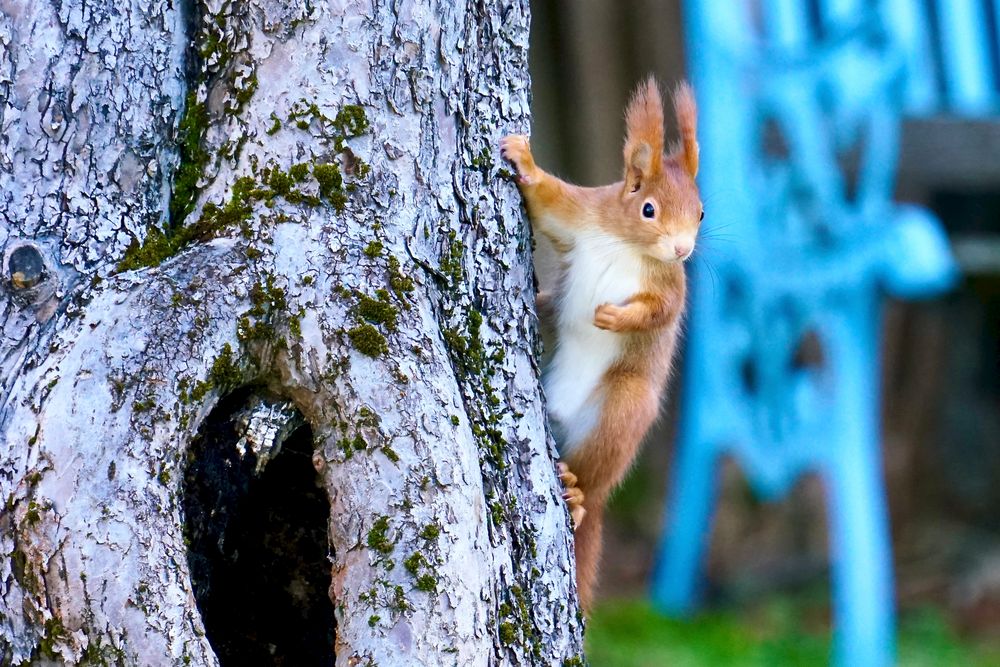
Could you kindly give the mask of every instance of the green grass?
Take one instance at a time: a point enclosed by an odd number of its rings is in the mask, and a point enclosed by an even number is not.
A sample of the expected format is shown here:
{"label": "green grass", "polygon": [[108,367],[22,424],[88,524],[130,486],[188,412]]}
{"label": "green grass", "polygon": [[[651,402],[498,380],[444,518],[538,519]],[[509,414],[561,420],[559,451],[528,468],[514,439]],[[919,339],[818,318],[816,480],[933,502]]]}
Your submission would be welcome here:
{"label": "green grass", "polygon": [[[784,597],[738,609],[705,612],[688,620],[670,619],[657,614],[646,600],[611,601],[600,604],[587,625],[587,654],[592,667],[750,667],[821,666],[829,663],[830,647],[825,604]],[[1000,645],[960,639],[940,614],[933,610],[906,613],[900,618],[897,638],[898,664],[904,667],[967,667],[1000,665]]]}

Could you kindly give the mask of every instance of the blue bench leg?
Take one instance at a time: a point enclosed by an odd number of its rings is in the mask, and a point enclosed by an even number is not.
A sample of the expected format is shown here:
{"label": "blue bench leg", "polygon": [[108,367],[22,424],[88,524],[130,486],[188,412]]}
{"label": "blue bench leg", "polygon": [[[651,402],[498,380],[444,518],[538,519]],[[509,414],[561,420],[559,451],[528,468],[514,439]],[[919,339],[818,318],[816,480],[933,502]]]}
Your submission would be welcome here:
{"label": "blue bench leg", "polygon": [[658,562],[653,574],[651,594],[654,602],[661,611],[672,614],[684,614],[690,612],[698,602],[698,589],[700,585],[703,557],[711,532],[711,521],[715,502],[717,473],[715,449],[686,436],[679,443],[662,540],[658,555]]}
{"label": "blue bench leg", "polygon": [[891,665],[894,660],[894,614],[891,551],[889,540],[887,515],[877,445],[863,452],[853,442],[846,445],[857,454],[837,454],[831,467],[826,471],[829,494],[829,510],[834,606],[834,664],[846,667],[879,667]]}

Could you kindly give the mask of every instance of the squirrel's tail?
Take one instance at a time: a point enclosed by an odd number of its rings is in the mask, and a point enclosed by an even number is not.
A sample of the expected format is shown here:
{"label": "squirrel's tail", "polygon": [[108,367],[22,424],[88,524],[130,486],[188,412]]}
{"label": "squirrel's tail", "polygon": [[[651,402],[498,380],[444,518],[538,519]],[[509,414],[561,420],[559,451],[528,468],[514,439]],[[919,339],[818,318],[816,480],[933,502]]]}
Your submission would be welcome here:
{"label": "squirrel's tail", "polygon": [[600,502],[592,505],[585,498],[584,507],[587,511],[584,519],[574,534],[577,583],[577,588],[581,607],[585,614],[590,612],[593,604],[598,572],[602,549],[602,536],[604,503]]}

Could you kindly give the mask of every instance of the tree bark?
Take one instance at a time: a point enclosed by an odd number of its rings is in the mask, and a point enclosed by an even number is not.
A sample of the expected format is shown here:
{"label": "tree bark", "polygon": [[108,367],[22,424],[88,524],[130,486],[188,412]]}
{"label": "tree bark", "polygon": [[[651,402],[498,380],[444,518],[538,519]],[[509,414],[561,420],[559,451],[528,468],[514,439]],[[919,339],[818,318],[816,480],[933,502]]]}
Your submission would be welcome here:
{"label": "tree bark", "polygon": [[[219,664],[190,576],[189,481],[206,449],[193,446],[223,402],[251,394],[293,404],[313,435],[311,460],[329,504],[328,543],[338,665],[581,664],[581,629],[573,581],[572,538],[555,473],[534,354],[537,339],[529,235],[516,190],[498,159],[498,139],[528,126],[527,1],[338,2],[103,0],[97,2],[0,0],[0,248],[4,249],[0,317],[0,664]],[[270,454],[252,445],[255,468],[266,468]],[[282,443],[280,418],[269,432],[275,450]]]}

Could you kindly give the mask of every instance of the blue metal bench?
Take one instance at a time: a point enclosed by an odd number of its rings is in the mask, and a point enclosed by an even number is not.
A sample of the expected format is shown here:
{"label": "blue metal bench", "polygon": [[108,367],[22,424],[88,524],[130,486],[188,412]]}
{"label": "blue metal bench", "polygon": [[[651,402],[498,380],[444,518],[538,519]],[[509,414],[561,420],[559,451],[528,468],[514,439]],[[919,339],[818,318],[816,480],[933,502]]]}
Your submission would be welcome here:
{"label": "blue metal bench", "polygon": [[905,114],[920,116],[944,113],[974,118],[997,115],[1000,106],[1000,3],[995,0],[881,0],[886,22],[906,64],[906,76],[902,103]]}
{"label": "blue metal bench", "polygon": [[[805,472],[817,472],[827,491],[834,601],[835,661],[844,666],[890,665],[894,654],[893,590],[888,525],[881,471],[879,419],[879,340],[883,295],[908,298],[937,294],[952,285],[957,272],[940,224],[926,211],[891,202],[902,109],[931,110],[948,105],[979,112],[995,101],[984,77],[968,76],[966,61],[986,57],[987,50],[955,56],[955,85],[942,88],[927,81],[923,2],[843,0],[687,0],[685,14],[690,73],[699,97],[703,197],[706,201],[706,226],[725,227],[726,240],[702,240],[700,251],[710,258],[714,276],[694,265],[681,425],[663,539],[653,583],[653,599],[668,612],[683,613],[694,608],[701,562],[708,539],[720,456],[733,456],[761,497],[779,497]],[[950,13],[938,31],[967,30],[969,21]]]}

